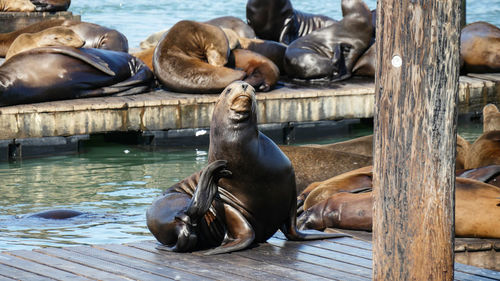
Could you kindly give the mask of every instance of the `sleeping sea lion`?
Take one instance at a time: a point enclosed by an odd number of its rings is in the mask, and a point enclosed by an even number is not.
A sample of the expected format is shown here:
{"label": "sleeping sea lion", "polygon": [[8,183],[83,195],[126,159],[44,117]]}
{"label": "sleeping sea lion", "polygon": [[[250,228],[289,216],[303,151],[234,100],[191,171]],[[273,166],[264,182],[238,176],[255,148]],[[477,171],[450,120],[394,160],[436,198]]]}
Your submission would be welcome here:
{"label": "sleeping sea lion", "polygon": [[372,38],[373,30],[371,16],[371,12],[362,0],[342,0],[342,5],[343,19],[327,27],[315,31],[292,42],[287,48],[284,61],[284,67],[288,76],[294,78],[311,80],[312,79],[320,79],[333,82],[347,79],[351,77],[353,68],[358,59],[365,51],[368,47]]}
{"label": "sleeping sea lion", "polygon": [[485,133],[484,133],[471,145],[464,162],[464,169],[471,169],[491,165],[496,164],[500,164],[500,131],[490,131]]}
{"label": "sleeping sea lion", "polygon": [[48,12],[65,11],[68,9],[71,3],[71,0],[30,0],[36,7],[35,11],[40,12]]}
{"label": "sleeping sea lion", "polygon": [[491,165],[472,169],[464,170],[458,173],[457,172],[457,177],[469,178],[473,179],[489,184],[500,187],[500,165]]}
{"label": "sleeping sea lion", "polygon": [[260,91],[268,91],[275,87],[280,75],[278,67],[269,59],[257,53],[248,50],[240,49],[236,49],[231,52],[234,56],[235,64],[236,69],[242,69],[246,74],[244,81],[248,83]]}
{"label": "sleeping sea lion", "polygon": [[157,78],[164,86],[171,90],[186,93],[212,93],[219,92],[232,82],[237,80],[241,80],[245,78],[245,72],[225,67],[229,57],[230,51],[227,38],[221,28],[208,24],[185,20],[177,23],[167,32],[155,49],[153,57],[153,68]]}
{"label": "sleeping sea lion", "polygon": [[69,8],[71,0],[0,0],[0,12],[48,12],[65,11]]}
{"label": "sleeping sea lion", "polygon": [[328,144],[309,144],[304,146],[321,148],[324,149],[328,149],[356,154],[362,155],[370,157],[373,157],[373,135],[364,136],[344,141]]}
{"label": "sleeping sea lion", "polygon": [[489,23],[480,21],[466,25],[461,31],[460,54],[464,63],[463,70],[466,72],[482,73],[489,72],[500,72],[500,29]]}
{"label": "sleeping sea lion", "polygon": [[288,0],[275,0],[271,1],[265,0],[248,0],[246,7],[246,14],[248,25],[253,28],[258,38],[280,42],[288,45],[295,40],[310,33],[315,30],[323,28],[337,22],[327,16],[310,14],[293,9],[291,2]]}
{"label": "sleeping sea lion", "polygon": [[266,57],[272,61],[279,69],[280,73],[285,73],[284,68],[283,61],[287,46],[281,43],[275,42],[276,41],[257,39],[245,38],[239,37],[239,47],[243,49],[249,50],[260,54]]}
{"label": "sleeping sea lion", "polygon": [[205,23],[210,24],[224,28],[232,30],[240,37],[249,38],[255,38],[256,36],[254,30],[247,24],[239,18],[232,16],[224,16],[205,21]]}
{"label": "sleeping sea lion", "polygon": [[26,33],[36,33],[52,27],[59,26],[66,27],[72,30],[85,41],[84,48],[97,48],[117,51],[128,52],[128,40],[124,35],[116,30],[108,28],[92,23],[60,19],[56,19],[52,20],[48,20],[33,24],[21,29],[8,33],[0,34],[0,57],[5,57],[6,54],[10,46],[19,35]]}
{"label": "sleeping sea lion", "polygon": [[289,240],[305,240],[346,236],[342,234],[329,234],[318,232],[303,233],[296,229],[296,196],[293,167],[288,159],[270,139],[257,130],[257,106],[254,88],[244,82],[238,81],[231,84],[220,94],[214,109],[210,129],[210,142],[208,156],[208,166],[201,172],[196,173],[165,191],[164,195],[155,200],[147,212],[147,225],[158,241],[164,244],[167,250],[178,251],[189,251],[217,246],[205,254],[220,254],[244,249],[252,244],[267,241],[279,228]]}
{"label": "sleeping sea lion", "polygon": [[24,33],[17,37],[11,45],[6,55],[6,59],[8,59],[12,56],[18,53],[31,49],[39,47],[56,46],[66,46],[71,47],[78,48],[82,47],[85,43],[74,31],[66,27],[56,26],[41,31],[36,33]]}
{"label": "sleeping sea lion", "polygon": [[97,49],[79,49],[58,46],[60,47],[45,47],[33,49],[17,54],[0,66],[0,106],[78,98],[115,95],[125,95],[142,93],[150,87],[153,80],[153,74],[141,61],[126,53]]}
{"label": "sleeping sea lion", "polygon": [[36,6],[29,0],[0,0],[0,12],[33,12],[36,10]]}

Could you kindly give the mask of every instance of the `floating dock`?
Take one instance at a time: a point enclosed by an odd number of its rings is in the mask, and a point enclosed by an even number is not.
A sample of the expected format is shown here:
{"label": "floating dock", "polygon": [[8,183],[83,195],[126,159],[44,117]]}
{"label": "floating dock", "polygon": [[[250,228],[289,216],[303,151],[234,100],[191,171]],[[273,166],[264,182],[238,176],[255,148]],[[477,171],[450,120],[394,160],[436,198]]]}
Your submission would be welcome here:
{"label": "floating dock", "polygon": [[[4,252],[0,253],[0,280],[139,280],[345,280],[372,280],[372,244],[368,242],[352,238],[345,238],[300,242],[286,241],[283,235],[279,232],[266,242],[247,250],[212,256],[204,256],[200,253],[173,253],[158,249],[158,243],[152,240],[126,244],[116,244],[35,249]],[[466,280],[483,281],[500,280],[500,272],[455,263],[455,280]]]}

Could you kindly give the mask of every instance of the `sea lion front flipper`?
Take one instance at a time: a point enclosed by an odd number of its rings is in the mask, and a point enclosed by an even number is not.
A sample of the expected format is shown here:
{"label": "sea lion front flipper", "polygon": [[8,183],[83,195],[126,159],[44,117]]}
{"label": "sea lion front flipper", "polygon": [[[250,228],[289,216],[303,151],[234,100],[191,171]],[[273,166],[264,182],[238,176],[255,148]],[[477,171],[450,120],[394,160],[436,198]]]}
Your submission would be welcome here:
{"label": "sea lion front flipper", "polygon": [[202,254],[207,255],[212,255],[232,252],[244,249],[251,245],[255,238],[255,233],[251,225],[241,213],[234,208],[226,204],[224,205],[227,230],[226,234],[221,246],[207,251]]}

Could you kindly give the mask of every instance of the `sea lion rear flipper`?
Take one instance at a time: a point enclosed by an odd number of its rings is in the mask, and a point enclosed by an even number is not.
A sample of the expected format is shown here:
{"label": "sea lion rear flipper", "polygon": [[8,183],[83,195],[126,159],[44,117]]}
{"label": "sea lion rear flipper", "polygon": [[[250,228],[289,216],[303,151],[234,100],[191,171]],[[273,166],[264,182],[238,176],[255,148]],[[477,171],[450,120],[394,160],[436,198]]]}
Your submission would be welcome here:
{"label": "sea lion rear flipper", "polygon": [[221,246],[204,252],[204,255],[210,255],[226,253],[232,252],[244,249],[251,245],[254,241],[255,237],[255,233],[251,225],[241,213],[234,208],[228,205],[224,205],[226,222],[227,227],[227,231]]}

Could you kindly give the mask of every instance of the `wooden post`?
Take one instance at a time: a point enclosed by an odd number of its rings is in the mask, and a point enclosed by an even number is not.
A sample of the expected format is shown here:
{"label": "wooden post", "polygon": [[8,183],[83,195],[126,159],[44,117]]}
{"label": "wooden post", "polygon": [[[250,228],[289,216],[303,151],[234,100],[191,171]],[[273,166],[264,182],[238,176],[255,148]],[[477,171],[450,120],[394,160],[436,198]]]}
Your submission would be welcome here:
{"label": "wooden post", "polygon": [[461,30],[466,24],[466,0],[462,0],[461,3]]}
{"label": "wooden post", "polygon": [[374,127],[374,177],[373,274],[374,280],[452,280],[454,275],[454,203],[456,126],[459,68],[459,37],[461,1],[449,0],[379,0],[377,10],[377,61]]}

